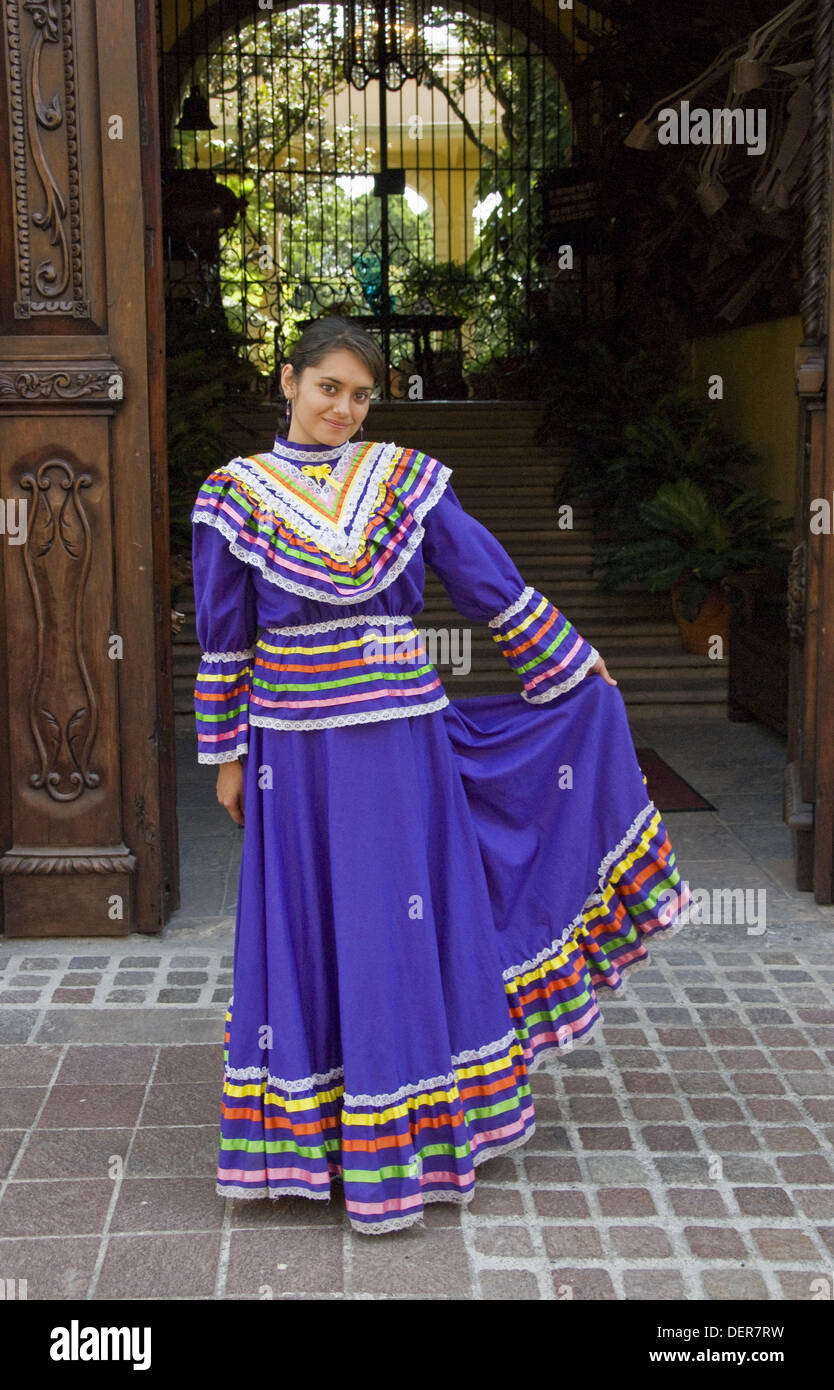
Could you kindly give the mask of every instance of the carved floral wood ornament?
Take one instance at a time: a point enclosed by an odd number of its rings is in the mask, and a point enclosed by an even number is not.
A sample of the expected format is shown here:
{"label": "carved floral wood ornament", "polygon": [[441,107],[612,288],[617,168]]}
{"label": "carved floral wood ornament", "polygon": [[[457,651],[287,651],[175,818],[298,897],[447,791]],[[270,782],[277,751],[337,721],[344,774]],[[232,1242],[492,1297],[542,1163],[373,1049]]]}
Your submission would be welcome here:
{"label": "carved floral wood ornament", "polygon": [[[16,239],[17,297],[14,306],[15,319],[60,315],[90,318],[90,304],[86,292],[80,197],[80,150],[75,78],[76,64],[75,6],[58,4],[56,0],[7,0],[5,6]],[[48,62],[47,47],[54,46],[60,62]],[[56,71],[63,77],[62,91],[53,80]]]}
{"label": "carved floral wood ornament", "polygon": [[[96,732],[98,707],[84,655],[82,610],[91,557],[91,532],[78,492],[92,483],[89,474],[76,472],[64,459],[52,458],[21,478],[21,486],[32,494],[30,522],[24,548],[24,560],[35,612],[36,668],[28,705],[29,723],[40,760],[40,770],[29,775],[31,787],[45,789],[54,800],[68,801],[99,785],[100,776],[88,766]],[[65,494],[58,509],[51,471],[62,473],[57,483]]]}

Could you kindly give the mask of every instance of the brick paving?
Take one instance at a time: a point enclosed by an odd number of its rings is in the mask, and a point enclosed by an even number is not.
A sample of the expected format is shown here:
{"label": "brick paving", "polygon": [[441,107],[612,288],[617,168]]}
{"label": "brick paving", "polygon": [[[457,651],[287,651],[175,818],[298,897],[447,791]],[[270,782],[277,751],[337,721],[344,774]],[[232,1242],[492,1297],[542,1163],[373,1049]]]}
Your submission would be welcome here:
{"label": "brick paving", "polygon": [[290,1197],[274,1202],[225,1201],[215,1193],[224,1010],[231,992],[235,897],[242,836],[215,799],[213,769],[196,765],[190,731],[179,740],[182,908],[157,937],[0,940],[0,1277],[26,1280],[28,1299],[394,1298],[644,1300],[810,1300],[834,1281],[834,910],[793,889],[790,836],[780,819],[783,742],[762,727],[703,717],[632,723],[636,743],[653,747],[716,806],[715,812],[663,814],[690,887],[766,889],[767,923],[762,933],[740,922],[691,924],[675,939],[649,942],[650,964],[632,973],[619,997],[600,991],[603,1025],[590,1045],[556,1058],[531,1076],[538,1128],[525,1147],[479,1165],[471,1205],[427,1205],[424,1226],[373,1238],[350,1229],[338,1182],[329,1203]]}

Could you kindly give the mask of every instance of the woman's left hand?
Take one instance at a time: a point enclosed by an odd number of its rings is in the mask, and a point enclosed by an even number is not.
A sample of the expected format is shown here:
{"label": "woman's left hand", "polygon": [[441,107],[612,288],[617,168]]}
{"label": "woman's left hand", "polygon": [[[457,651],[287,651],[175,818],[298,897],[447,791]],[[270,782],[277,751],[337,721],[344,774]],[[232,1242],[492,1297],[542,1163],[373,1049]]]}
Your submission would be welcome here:
{"label": "woman's left hand", "polygon": [[591,673],[598,673],[602,675],[607,684],[614,686],[618,686],[618,682],[609,675],[604,660],[600,657],[596,665],[591,668]]}

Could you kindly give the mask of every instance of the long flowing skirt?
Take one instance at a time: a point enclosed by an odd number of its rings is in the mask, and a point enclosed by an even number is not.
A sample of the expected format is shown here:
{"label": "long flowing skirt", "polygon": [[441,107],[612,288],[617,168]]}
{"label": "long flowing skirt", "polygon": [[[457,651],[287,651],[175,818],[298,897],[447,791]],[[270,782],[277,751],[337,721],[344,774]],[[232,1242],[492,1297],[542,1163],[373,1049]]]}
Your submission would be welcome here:
{"label": "long flowing skirt", "polygon": [[342,1182],[349,1222],[360,1233],[382,1233],[420,1222],[426,1201],[471,1201],[477,1164],[526,1142],[536,1125],[528,1073],[590,1039],[600,1018],[599,989],[621,990],[625,972],[648,960],[645,939],[659,931],[675,934],[688,893],[660,814],[649,799],[619,690],[591,675],[550,704],[532,705],[517,694],[459,699],[431,714],[315,731],[278,731],[252,726],[244,770],[245,826],[238,899],[232,996],[227,1014],[217,1192],[230,1198],[330,1197],[334,1178]]}

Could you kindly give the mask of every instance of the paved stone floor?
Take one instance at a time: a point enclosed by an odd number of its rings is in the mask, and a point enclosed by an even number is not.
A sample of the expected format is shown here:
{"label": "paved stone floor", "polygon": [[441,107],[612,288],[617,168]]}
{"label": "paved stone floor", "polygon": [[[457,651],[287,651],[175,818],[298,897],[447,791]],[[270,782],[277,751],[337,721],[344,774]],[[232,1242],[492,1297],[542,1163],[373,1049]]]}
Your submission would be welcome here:
{"label": "paved stone floor", "polygon": [[834,1272],[834,933],[834,911],[793,888],[790,835],[780,820],[783,741],[762,727],[704,716],[631,722],[636,744],[653,747],[716,806],[715,812],[664,814],[683,873],[692,888],[766,891],[766,930],[739,921],[691,923],[674,939],[649,942],[650,964],[633,972],[620,996],[601,991],[603,1025],[592,1042],[531,1075],[538,1127],[527,1146],[477,1167],[475,1199],[466,1209],[440,1203],[427,1206],[425,1227],[376,1238],[354,1233],[347,1222],[338,1183],[330,1204],[291,1197],[277,1202],[224,1201],[215,1193],[224,1011],[231,989],[235,899],[242,834],[215,800],[215,770],[197,765],[190,731],[179,740],[182,907],[159,937],[0,941],[0,1277],[25,1280],[29,1299],[494,1298],[612,1300],[804,1300],[831,1295]]}

